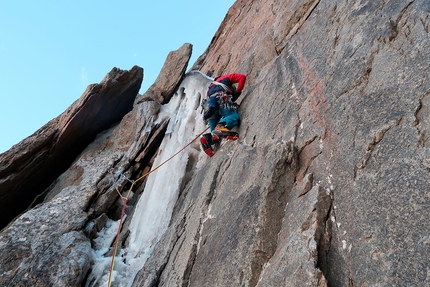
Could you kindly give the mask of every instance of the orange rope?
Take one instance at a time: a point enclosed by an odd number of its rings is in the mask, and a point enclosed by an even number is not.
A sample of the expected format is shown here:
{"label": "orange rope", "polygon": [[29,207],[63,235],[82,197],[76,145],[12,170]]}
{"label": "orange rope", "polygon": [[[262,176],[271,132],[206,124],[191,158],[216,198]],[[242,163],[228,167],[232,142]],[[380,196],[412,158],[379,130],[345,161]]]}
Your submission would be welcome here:
{"label": "orange rope", "polygon": [[158,169],[177,155],[188,147],[204,133],[206,132],[209,127],[207,127],[204,131],[199,134],[191,141],[181,149],[170,157],[155,168],[152,170],[146,173],[133,182],[132,180],[132,184],[129,190],[124,200],[123,198],[124,204],[122,210],[115,241],[114,246],[110,268],[108,283],[108,287],[112,286],[111,285],[111,281],[112,275],[114,268],[114,263],[116,255],[119,239],[121,229],[127,203],[132,190],[135,184],[140,181],[146,177],[150,174]]}

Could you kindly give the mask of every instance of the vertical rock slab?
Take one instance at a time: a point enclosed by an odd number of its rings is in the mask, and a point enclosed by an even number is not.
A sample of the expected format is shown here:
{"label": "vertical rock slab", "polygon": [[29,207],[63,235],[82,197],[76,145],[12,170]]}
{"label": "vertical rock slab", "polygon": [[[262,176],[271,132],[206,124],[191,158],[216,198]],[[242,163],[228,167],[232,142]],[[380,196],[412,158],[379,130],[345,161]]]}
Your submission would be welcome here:
{"label": "vertical rock slab", "polygon": [[96,136],[101,131],[120,121],[123,116],[132,109],[134,100],[140,88],[143,78],[143,69],[135,65],[131,70],[127,71],[116,68],[112,69],[99,84],[90,85],[80,98],[58,117],[53,119],[33,134],[4,153],[0,155],[0,228],[4,227],[16,216],[27,208],[35,198],[44,190],[63,172],[67,169],[75,158]]}
{"label": "vertical rock slab", "polygon": [[117,187],[120,191],[128,182],[127,178],[139,173],[139,166],[146,167],[145,163],[134,163],[136,159],[146,147],[157,141],[152,135],[157,133],[158,128],[163,129],[163,126],[153,126],[153,121],[161,104],[155,101],[145,101],[136,105],[132,112],[126,115],[118,126],[103,133],[89,146],[69,169],[53,184],[45,201],[21,215],[0,233],[0,251],[2,263],[0,267],[0,286],[34,286],[40,283],[40,286],[50,286],[54,285],[65,286],[80,286],[87,275],[91,261],[91,241],[86,235],[91,234],[91,220],[108,211],[118,198]]}
{"label": "vertical rock slab", "polygon": [[151,97],[163,104],[167,103],[169,101],[184,75],[186,69],[192,53],[192,45],[189,43],[184,43],[178,50],[172,51],[169,53],[163,66],[160,72],[155,81],[149,88],[146,94]]}
{"label": "vertical rock slab", "polygon": [[318,249],[323,239],[326,228],[326,223],[328,219],[331,205],[330,191],[326,190],[319,186],[314,186],[311,190],[307,191],[303,196],[297,196],[301,190],[297,186],[293,192],[296,198],[291,197],[291,201],[286,205],[285,216],[281,230],[279,234],[277,250],[263,268],[262,273],[256,286],[310,286],[327,287],[327,282],[322,272],[318,267]]}
{"label": "vertical rock slab", "polygon": [[[164,135],[168,120],[155,124],[161,104],[153,98],[146,95],[135,98],[142,79],[142,69],[136,66],[129,73],[115,69],[103,80],[102,84],[89,87],[83,97],[61,116],[48,123],[47,127],[56,126],[63,127],[45,143],[48,149],[51,144],[58,145],[55,150],[72,149],[71,144],[83,145],[84,139],[79,135],[81,130],[94,132],[105,124],[105,128],[94,140],[82,147],[71,166],[52,182],[47,191],[44,201],[19,216],[0,232],[0,286],[81,286],[91,270],[93,261],[91,238],[102,228],[109,215],[114,220],[118,219],[117,207],[123,204],[118,193],[127,194],[130,187],[129,179],[138,177],[151,168],[151,159]],[[169,72],[182,78],[184,66]],[[131,213],[135,201],[130,199],[127,214]],[[112,122],[107,126],[108,119],[115,116],[119,117],[118,122]],[[26,144],[31,147],[31,137],[13,148]],[[141,192],[143,187],[137,184],[133,193]],[[124,95],[124,91],[133,91],[133,97]],[[129,111],[123,114],[125,105]],[[15,174],[17,178],[26,174]],[[172,62],[170,67],[178,67]],[[33,138],[40,139],[36,133]]]}
{"label": "vertical rock slab", "polygon": [[[307,240],[297,240],[303,231],[294,227],[283,226],[283,240],[279,242],[273,257],[258,261],[248,260],[255,253],[244,248],[239,253],[231,246],[240,246],[255,234],[253,229],[245,230],[249,216],[232,215],[238,202],[233,198],[223,201],[218,197],[211,203],[211,213],[219,217],[207,219],[202,211],[200,220],[205,222],[202,234],[205,243],[193,257],[191,238],[197,238],[194,230],[186,231],[178,238],[184,243],[183,253],[177,244],[166,264],[153,269],[161,285],[172,286],[178,282],[197,286],[212,285],[232,285],[247,281],[251,287],[258,283],[249,276],[261,263],[268,262],[262,269],[260,285],[276,278],[278,283],[288,279],[330,286],[429,286],[429,225],[425,224],[430,204],[428,189],[429,161],[428,131],[430,50],[430,5],[425,0],[397,1],[276,1],[236,1],[229,11],[210,45],[194,67],[213,76],[238,71],[248,75],[239,110],[242,120],[239,132],[240,153],[290,142],[297,146],[299,166],[294,183],[299,185],[308,174],[313,174],[315,184],[329,190],[333,200],[326,225],[332,240],[324,241],[321,247],[309,248]],[[241,175],[245,181],[234,183],[229,179],[239,175],[235,169],[222,169],[222,177],[209,172],[206,180],[216,185],[217,193],[228,180],[230,190],[238,190],[256,177],[264,179],[264,173],[245,172]],[[307,221],[306,216],[313,213],[297,213],[298,207],[288,200],[284,221],[298,216],[296,226]],[[293,265],[280,265],[280,259],[290,257],[313,271],[311,281],[306,272],[294,272]],[[305,211],[310,210],[315,198],[308,189],[298,200]],[[235,148],[217,154],[211,162],[222,156],[226,162]],[[298,256],[297,249],[312,253],[311,260]],[[234,159],[246,167],[247,160],[236,155]],[[179,266],[179,260],[196,257],[191,262]],[[233,256],[222,250],[220,245],[232,251]],[[179,224],[172,224],[173,230],[182,230]],[[305,234],[308,240],[314,235]],[[250,210],[245,215],[255,215]],[[182,241],[189,236],[190,241]]]}

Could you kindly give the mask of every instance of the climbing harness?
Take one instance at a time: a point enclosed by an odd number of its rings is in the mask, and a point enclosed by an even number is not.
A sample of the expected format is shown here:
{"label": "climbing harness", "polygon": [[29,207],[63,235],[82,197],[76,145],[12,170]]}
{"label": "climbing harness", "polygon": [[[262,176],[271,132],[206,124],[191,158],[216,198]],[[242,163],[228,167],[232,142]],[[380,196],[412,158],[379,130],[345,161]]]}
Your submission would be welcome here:
{"label": "climbing harness", "polygon": [[[127,203],[134,186],[137,183],[146,177],[150,174],[154,172],[177,155],[183,151],[195,141],[209,129],[209,126],[199,134],[187,144],[177,152],[156,167],[135,180],[131,180],[125,177],[131,184],[128,192],[126,197],[123,197],[118,190],[114,179],[115,188],[123,200],[123,205],[121,213],[120,221],[118,227],[116,237],[114,244],[114,249],[112,254],[112,258],[110,268],[108,280],[108,287],[112,286],[111,285],[111,281],[114,268],[114,263],[118,246],[120,233]],[[113,170],[111,169],[108,171],[113,175]]]}
{"label": "climbing harness", "polygon": [[220,82],[214,81],[213,81],[209,87],[211,87],[212,84],[215,85],[221,86],[226,92],[231,94],[232,92],[232,90],[226,85]]}

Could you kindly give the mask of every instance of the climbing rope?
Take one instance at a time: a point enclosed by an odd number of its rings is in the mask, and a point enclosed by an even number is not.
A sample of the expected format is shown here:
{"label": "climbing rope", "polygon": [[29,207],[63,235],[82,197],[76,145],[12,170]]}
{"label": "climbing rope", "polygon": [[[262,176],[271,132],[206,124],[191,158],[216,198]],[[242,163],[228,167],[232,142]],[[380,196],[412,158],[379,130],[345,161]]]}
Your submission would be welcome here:
{"label": "climbing rope", "polygon": [[[126,197],[122,196],[119,192],[116,186],[115,179],[114,180],[115,187],[118,193],[123,200],[123,205],[121,213],[120,221],[118,227],[115,241],[114,246],[110,268],[108,282],[108,287],[112,286],[111,285],[111,281],[114,268],[114,263],[118,246],[120,233],[127,203],[129,199],[131,192],[133,189],[134,185],[146,177],[150,174],[154,172],[188,147],[204,133],[210,128],[208,127],[199,134],[186,145],[177,152],[160,164],[155,168],[135,180],[131,180],[127,179],[132,183],[129,189]],[[111,170],[110,172],[113,177],[113,173]]]}

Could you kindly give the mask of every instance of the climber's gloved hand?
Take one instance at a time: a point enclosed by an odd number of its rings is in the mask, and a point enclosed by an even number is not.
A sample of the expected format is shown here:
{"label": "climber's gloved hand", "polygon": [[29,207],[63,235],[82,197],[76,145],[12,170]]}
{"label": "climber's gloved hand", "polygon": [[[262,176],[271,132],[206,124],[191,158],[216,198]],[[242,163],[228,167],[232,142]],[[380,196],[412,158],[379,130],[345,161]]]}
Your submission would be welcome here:
{"label": "climber's gloved hand", "polygon": [[241,92],[234,92],[232,95],[232,100],[234,101],[238,99],[241,94]]}

